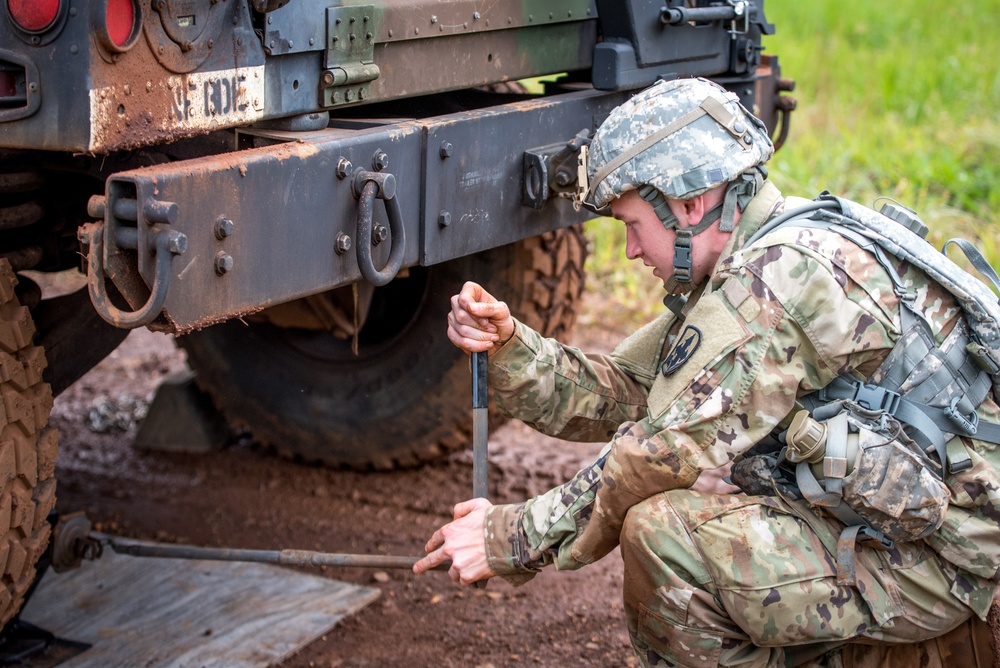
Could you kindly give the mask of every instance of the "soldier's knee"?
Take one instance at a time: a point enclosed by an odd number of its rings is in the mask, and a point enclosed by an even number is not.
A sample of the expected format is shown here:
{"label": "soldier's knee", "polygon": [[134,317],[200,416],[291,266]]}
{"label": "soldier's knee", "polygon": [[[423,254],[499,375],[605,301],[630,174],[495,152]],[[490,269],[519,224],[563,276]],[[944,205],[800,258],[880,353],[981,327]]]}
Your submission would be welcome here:
{"label": "soldier's knee", "polygon": [[673,490],[653,496],[631,507],[624,520],[620,538],[622,549],[638,549],[644,551],[658,552],[665,538],[665,534],[686,534],[685,524],[684,499],[687,494],[687,490]]}
{"label": "soldier's knee", "polygon": [[687,523],[678,508],[683,506],[684,493],[680,491],[660,494],[633,506],[626,515],[620,537],[620,546],[625,567],[629,577],[644,580],[652,573],[654,580],[662,580],[664,574],[673,571],[680,564],[687,564],[689,554],[697,554],[697,550],[689,533]]}
{"label": "soldier's knee", "polygon": [[657,505],[654,499],[647,499],[629,509],[624,520],[620,536],[621,550],[643,549],[652,540],[654,531],[653,526],[660,521],[661,512],[657,509]]}

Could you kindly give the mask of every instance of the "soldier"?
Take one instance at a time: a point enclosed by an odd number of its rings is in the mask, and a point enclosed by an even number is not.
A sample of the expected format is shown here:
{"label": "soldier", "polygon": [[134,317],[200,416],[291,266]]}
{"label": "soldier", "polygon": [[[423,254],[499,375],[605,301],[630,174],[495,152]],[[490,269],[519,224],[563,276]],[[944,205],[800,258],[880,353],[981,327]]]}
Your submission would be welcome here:
{"label": "soldier", "polygon": [[[1000,559],[1000,480],[995,471],[1000,449],[952,430],[936,449],[948,474],[924,478],[929,465],[916,455],[909,496],[900,500],[895,468],[857,461],[854,475],[841,476],[845,495],[862,487],[891,515],[886,535],[871,528],[866,518],[841,520],[772,468],[776,458],[765,448],[807,399],[839,379],[882,383],[900,365],[893,347],[908,331],[909,311],[927,324],[931,349],[965,332],[962,313],[951,294],[914,265],[880,255],[829,229],[783,226],[747,243],[763,225],[799,203],[783,198],[762,167],[774,151],[764,128],[729,92],[703,79],[661,82],[617,108],[596,133],[589,149],[587,202],[626,224],[626,256],[643,261],[664,283],[672,310],[626,339],[609,355],[589,355],[539,335],[511,317],[506,305],[472,282],[453,298],[447,335],[463,351],[488,351],[495,402],[500,409],[551,436],[575,440],[610,440],[597,460],[567,483],[521,504],[492,505],[481,498],[456,505],[454,520],[434,533],[416,573],[451,559],[450,577],[463,585],[496,576],[521,585],[547,564],[570,570],[597,561],[620,544],[625,569],[624,598],[628,628],[636,655],[645,666],[777,666],[808,661],[852,638],[865,643],[904,643],[936,637],[990,608]],[[695,484],[701,474],[732,465],[743,492],[722,484]],[[970,418],[997,423],[1000,411],[986,388]],[[849,402],[855,441],[866,439],[861,408]],[[899,376],[913,382],[921,372],[917,358]],[[888,441],[911,443],[898,428]]]}

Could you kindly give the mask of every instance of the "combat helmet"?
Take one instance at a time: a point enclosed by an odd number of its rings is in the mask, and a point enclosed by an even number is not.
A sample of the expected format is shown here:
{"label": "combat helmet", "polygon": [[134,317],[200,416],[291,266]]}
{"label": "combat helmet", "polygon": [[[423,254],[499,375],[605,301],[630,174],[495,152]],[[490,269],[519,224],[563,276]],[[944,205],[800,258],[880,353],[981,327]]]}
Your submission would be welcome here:
{"label": "combat helmet", "polygon": [[660,82],[639,93],[615,109],[597,130],[586,154],[586,184],[582,184],[584,203],[601,213],[616,198],[631,190],[637,190],[640,196],[650,203],[668,230],[678,224],[665,199],[691,199],[719,185],[730,184],[722,204],[707,213],[697,226],[678,230],[675,242],[674,276],[683,292],[691,289],[691,238],[721,219],[720,229],[725,232],[733,230],[736,205],[742,209],[757,192],[767,175],[763,165],[775,152],[765,125],[742,106],[737,96],[711,81],[700,78],[686,78]]}

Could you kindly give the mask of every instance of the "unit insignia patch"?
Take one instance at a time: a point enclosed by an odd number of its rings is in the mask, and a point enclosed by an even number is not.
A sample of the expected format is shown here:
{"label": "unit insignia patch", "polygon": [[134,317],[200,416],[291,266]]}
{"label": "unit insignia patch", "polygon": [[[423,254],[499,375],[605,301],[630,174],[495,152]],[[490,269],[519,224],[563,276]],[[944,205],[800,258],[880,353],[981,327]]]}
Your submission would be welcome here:
{"label": "unit insignia patch", "polygon": [[674,346],[668,354],[661,367],[661,371],[664,376],[668,376],[678,369],[692,357],[702,341],[702,332],[696,327],[692,325],[686,325],[680,334]]}

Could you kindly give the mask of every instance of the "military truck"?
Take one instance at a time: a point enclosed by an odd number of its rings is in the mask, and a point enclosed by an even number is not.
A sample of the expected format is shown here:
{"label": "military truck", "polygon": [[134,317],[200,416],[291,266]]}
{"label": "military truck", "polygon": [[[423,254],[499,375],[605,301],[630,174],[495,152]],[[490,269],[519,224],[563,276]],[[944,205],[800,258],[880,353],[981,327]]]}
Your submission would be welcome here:
{"label": "military truck", "polygon": [[[133,327],[176,333],[201,386],[230,421],[286,454],[335,465],[384,468],[418,463],[468,444],[467,361],[444,337],[448,297],[469,279],[486,282],[508,298],[515,314],[548,335],[565,335],[574,322],[587,246],[579,224],[589,216],[573,207],[578,149],[609,111],[633,92],[663,77],[707,76],[732,89],[784,140],[793,104],[775,58],[762,55],[761,36],[772,32],[760,0],[494,0],[0,0],[0,391],[4,408],[0,444],[0,624],[15,616],[44,561],[55,499],[57,435],[47,422],[53,398],[114,349]],[[86,275],[85,285],[54,297],[43,278]],[[519,81],[558,74],[531,95]]]}

